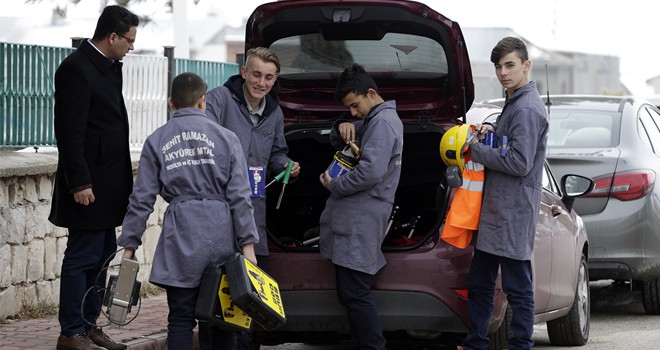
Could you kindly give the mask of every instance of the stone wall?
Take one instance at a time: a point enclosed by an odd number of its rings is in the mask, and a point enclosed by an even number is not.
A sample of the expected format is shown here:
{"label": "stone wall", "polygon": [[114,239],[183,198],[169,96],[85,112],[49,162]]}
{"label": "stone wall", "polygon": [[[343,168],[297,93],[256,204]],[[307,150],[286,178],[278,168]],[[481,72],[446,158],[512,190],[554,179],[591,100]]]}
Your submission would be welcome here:
{"label": "stone wall", "polygon": [[[43,302],[57,305],[59,301],[60,275],[63,255],[66,248],[68,230],[64,228],[56,227],[48,221],[57,157],[57,153],[29,153],[0,151],[0,320],[18,314],[24,304],[34,305]],[[163,214],[167,205],[159,196],[155,209],[148,221],[148,227],[143,237],[143,246],[137,250],[136,255],[141,264],[138,279],[144,283],[148,280],[155,248],[160,232]],[[121,253],[111,263],[110,274],[115,274]],[[133,163],[134,175],[137,170],[137,161],[139,154],[135,153]],[[117,228],[117,234],[121,234],[121,229]]]}

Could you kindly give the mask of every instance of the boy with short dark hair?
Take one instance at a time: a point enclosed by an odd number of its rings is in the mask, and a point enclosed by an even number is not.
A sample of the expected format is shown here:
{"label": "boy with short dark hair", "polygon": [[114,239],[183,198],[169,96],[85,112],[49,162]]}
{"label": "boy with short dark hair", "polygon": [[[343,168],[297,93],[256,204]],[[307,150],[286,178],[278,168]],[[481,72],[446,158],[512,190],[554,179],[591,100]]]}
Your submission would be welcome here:
{"label": "boy with short dark hair", "polygon": [[391,213],[400,176],[403,144],[403,125],[397,114],[395,102],[383,100],[372,77],[358,64],[353,64],[344,70],[339,79],[336,90],[336,99],[346,106],[358,121],[352,122],[342,119],[335,122],[331,135],[331,142],[337,149],[342,149],[349,143],[356,143],[362,151],[359,162],[352,171],[332,179],[328,171],[320,175],[320,181],[331,193],[320,219],[320,248],[322,256],[332,261],[335,266],[337,292],[340,303],[346,307],[353,346],[357,349],[367,349],[384,350],[386,342],[382,332],[375,300],[370,290],[373,277],[386,263],[380,247],[386,236],[387,221]]}
{"label": "boy with short dark hair", "polygon": [[[174,112],[173,118],[155,131],[146,139],[142,152],[135,184],[118,242],[125,249],[123,257],[130,260],[141,243],[148,217],[152,213],[157,194],[169,203],[163,219],[162,230],[154,256],[150,282],[166,289],[169,309],[168,322],[168,349],[193,350],[193,330],[197,324],[194,313],[203,271],[209,264],[222,263],[236,252],[240,246],[245,257],[256,264],[254,246],[259,238],[254,220],[245,161],[239,140],[236,135],[207,118],[205,113],[206,83],[194,73],[184,73],[174,78],[169,103]],[[236,333],[212,327],[200,327],[199,339],[203,349],[233,349],[236,345]]]}

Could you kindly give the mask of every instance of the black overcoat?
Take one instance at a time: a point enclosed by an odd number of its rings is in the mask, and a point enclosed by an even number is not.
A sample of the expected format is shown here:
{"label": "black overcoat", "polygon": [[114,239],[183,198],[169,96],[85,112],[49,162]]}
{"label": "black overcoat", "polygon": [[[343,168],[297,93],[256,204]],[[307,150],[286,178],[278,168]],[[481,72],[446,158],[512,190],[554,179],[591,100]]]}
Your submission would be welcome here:
{"label": "black overcoat", "polygon": [[[87,40],[83,40],[79,48],[62,61],[55,74],[55,96],[54,123],[58,149],[58,164],[49,219],[53,224],[62,227],[91,230],[112,228],[121,225],[127,209],[128,200],[133,184],[132,165],[130,157],[128,116],[122,93],[122,62],[112,61],[105,57]],[[72,189],[91,184],[96,201],[87,206],[74,203]]]}

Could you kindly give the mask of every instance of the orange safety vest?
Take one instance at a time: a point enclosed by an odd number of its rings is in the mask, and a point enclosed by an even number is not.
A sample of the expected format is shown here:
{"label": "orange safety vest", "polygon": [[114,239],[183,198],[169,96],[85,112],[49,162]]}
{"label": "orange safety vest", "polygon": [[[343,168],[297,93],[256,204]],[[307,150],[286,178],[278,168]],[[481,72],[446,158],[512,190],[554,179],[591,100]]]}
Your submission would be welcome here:
{"label": "orange safety vest", "polygon": [[474,162],[469,152],[465,154],[465,165],[462,174],[462,186],[457,189],[451,204],[441,235],[442,240],[458,248],[466,248],[472,240],[474,230],[477,230],[480,216],[483,193],[483,186],[485,173],[483,164]]}

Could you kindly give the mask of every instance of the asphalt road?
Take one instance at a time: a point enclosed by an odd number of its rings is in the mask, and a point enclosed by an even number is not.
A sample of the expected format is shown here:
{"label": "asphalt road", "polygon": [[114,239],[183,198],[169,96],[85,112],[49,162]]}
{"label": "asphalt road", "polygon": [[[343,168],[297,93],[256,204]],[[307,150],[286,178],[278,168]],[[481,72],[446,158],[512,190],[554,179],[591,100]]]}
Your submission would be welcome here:
{"label": "asphalt road", "polygon": [[[650,316],[645,314],[641,300],[641,291],[630,291],[628,285],[616,285],[608,281],[600,281],[591,284],[591,324],[589,341],[585,346],[574,349],[585,350],[610,350],[633,349],[654,350],[660,348],[660,315]],[[536,348],[547,350],[557,350],[566,348],[550,346],[544,326],[536,326],[535,333]]]}
{"label": "asphalt road", "polygon": [[[571,349],[582,350],[611,350],[632,349],[655,350],[660,348],[660,316],[649,316],[645,314],[641,300],[641,291],[630,291],[627,285],[617,285],[609,281],[591,282],[591,324],[589,341],[585,346]],[[342,345],[283,344],[275,346],[262,346],[261,350],[350,350],[350,346]],[[545,324],[535,325],[534,341],[536,342],[534,349],[555,350],[568,349],[564,347],[552,346],[549,341]],[[452,348],[442,345],[427,347],[396,347],[397,350],[446,350]],[[389,345],[389,350],[395,350]]]}

